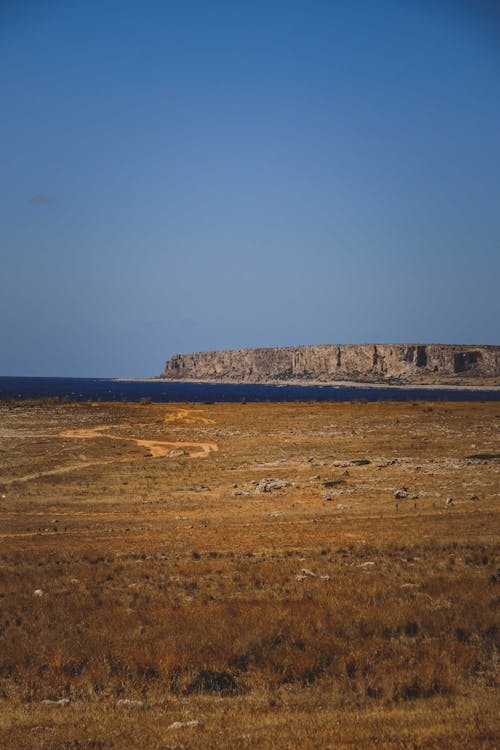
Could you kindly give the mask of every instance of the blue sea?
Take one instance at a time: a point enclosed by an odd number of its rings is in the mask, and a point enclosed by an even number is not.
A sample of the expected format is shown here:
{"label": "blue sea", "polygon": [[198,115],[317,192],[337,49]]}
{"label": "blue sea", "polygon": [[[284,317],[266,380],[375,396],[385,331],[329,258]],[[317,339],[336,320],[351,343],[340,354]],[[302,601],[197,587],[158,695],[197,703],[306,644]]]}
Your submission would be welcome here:
{"label": "blue sea", "polygon": [[500,401],[500,391],[488,390],[457,390],[385,387],[381,388],[368,387],[272,385],[186,383],[160,381],[148,382],[93,378],[33,377],[0,377],[0,400],[7,399],[21,400],[53,397],[77,402],[88,401],[124,401],[137,402],[145,398],[155,402],[253,402],[332,401],[340,402],[362,400],[371,401],[408,401],[421,400],[434,401],[438,400],[461,401]]}

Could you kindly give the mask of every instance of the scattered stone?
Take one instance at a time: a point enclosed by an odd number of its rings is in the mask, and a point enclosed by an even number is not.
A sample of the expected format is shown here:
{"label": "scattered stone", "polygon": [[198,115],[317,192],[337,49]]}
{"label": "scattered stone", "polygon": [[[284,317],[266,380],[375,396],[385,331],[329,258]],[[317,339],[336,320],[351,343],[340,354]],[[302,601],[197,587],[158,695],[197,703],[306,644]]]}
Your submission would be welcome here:
{"label": "scattered stone", "polygon": [[236,490],[231,493],[231,496],[235,497],[238,496],[244,496],[248,495],[248,493],[240,490]]}
{"label": "scattered stone", "polygon": [[269,514],[269,516],[272,518],[274,518],[282,516],[284,514],[280,511],[274,511]]}
{"label": "scattered stone", "polygon": [[323,500],[330,500],[337,499],[341,496],[352,495],[356,493],[355,488],[341,487],[343,488],[329,490],[322,493]]}
{"label": "scattered stone", "polygon": [[367,568],[375,565],[375,562],[371,561],[366,561],[368,562],[361,563],[356,566],[358,567]]}
{"label": "scattered stone", "polygon": [[317,577],[317,576],[314,572],[309,569],[305,568],[302,568],[301,570],[301,574],[305,576],[313,577]]}
{"label": "scattered stone", "polygon": [[262,478],[258,483],[255,489],[255,493],[265,493],[269,492],[273,490],[280,489],[287,487],[295,486],[294,484],[285,480],[278,479],[272,478]]}
{"label": "scattered stone", "polygon": [[402,489],[395,492],[394,495],[395,499],[404,499],[409,497],[409,493],[406,487],[403,487]]}
{"label": "scattered stone", "polygon": [[37,589],[33,591],[33,596],[37,597],[41,597],[45,594],[44,593],[42,589]]}
{"label": "scattered stone", "polygon": [[346,510],[350,509],[351,506],[347,504],[338,504],[337,506],[337,510]]}
{"label": "scattered stone", "polygon": [[452,506],[456,503],[455,502],[453,498],[449,497],[450,498],[447,498],[445,502],[445,506],[448,507]]}
{"label": "scattered stone", "polygon": [[471,501],[478,501],[479,499],[479,497],[478,496],[474,494],[475,495],[471,495],[470,498]]}
{"label": "scattered stone", "polygon": [[117,706],[134,707],[140,707],[140,708],[144,707],[144,703],[142,701],[129,699],[119,699],[117,702]]}
{"label": "scattered stone", "polygon": [[186,451],[182,449],[176,449],[169,451],[168,455],[170,458],[179,457],[185,456],[188,455],[187,451]]}
{"label": "scattered stone", "polygon": [[310,478],[310,481],[316,481],[320,480],[320,475],[315,475]]}
{"label": "scattered stone", "polygon": [[62,698],[54,700],[50,699],[45,699],[41,701],[42,704],[49,705],[60,706],[60,707],[69,705],[71,699],[67,698]]}
{"label": "scattered stone", "polygon": [[198,720],[190,720],[186,722],[176,721],[167,727],[167,731],[198,727],[200,723]]}

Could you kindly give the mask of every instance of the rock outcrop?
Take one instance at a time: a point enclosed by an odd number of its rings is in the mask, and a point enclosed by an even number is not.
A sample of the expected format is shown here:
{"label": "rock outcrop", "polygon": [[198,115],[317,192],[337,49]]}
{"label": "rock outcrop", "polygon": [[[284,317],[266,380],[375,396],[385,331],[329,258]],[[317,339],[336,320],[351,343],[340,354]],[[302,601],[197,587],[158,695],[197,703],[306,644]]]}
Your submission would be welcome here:
{"label": "rock outcrop", "polygon": [[352,345],[313,345],[292,347],[227,350],[174,355],[166,364],[164,371],[159,377],[163,379],[225,382],[266,383],[308,382],[331,383],[343,381],[396,384],[473,384],[500,385],[500,346],[420,344],[358,344]]}

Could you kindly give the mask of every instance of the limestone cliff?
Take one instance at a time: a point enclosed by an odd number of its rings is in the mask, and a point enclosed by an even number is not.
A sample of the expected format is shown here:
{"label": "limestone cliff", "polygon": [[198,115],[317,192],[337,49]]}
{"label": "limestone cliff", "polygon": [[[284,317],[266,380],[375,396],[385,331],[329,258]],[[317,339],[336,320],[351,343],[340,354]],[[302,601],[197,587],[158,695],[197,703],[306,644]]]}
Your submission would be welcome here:
{"label": "limestone cliff", "polygon": [[256,383],[284,383],[289,381],[331,383],[342,381],[413,384],[500,384],[500,346],[420,344],[358,344],[352,345],[313,345],[292,347],[227,350],[174,355],[167,363],[160,378],[172,380],[187,380]]}

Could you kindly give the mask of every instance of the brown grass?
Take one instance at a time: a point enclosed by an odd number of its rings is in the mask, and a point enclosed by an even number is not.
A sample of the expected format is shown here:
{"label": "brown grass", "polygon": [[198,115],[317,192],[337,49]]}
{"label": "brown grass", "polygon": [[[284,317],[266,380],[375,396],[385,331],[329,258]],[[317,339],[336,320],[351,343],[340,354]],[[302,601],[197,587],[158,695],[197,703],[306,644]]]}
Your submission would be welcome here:
{"label": "brown grass", "polygon": [[[499,746],[497,717],[498,571],[499,404],[461,403],[134,405],[33,403],[0,405],[0,746],[11,748],[193,748],[197,747],[322,748],[491,748]],[[256,494],[255,483],[265,477],[286,479],[292,487]],[[148,445],[167,444],[169,450],[164,457],[149,457]],[[197,720],[198,726],[169,729],[171,722]],[[203,443],[218,446],[202,456],[191,446]],[[408,496],[396,501],[395,492],[404,489]],[[67,706],[42,702],[69,699]],[[105,424],[105,436],[91,431]],[[171,443],[192,447],[177,451]]]}

